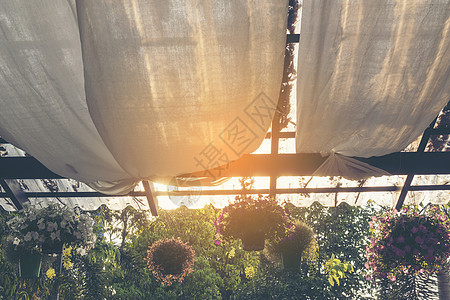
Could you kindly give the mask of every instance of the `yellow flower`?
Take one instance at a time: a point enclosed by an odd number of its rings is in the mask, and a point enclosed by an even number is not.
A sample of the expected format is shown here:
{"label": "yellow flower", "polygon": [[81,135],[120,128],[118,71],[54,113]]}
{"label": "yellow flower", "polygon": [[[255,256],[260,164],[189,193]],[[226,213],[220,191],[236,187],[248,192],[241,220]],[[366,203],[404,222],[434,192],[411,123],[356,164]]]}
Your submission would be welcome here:
{"label": "yellow flower", "polygon": [[72,264],[69,258],[67,261],[66,259],[63,263],[63,267],[67,270],[71,267]]}
{"label": "yellow flower", "polygon": [[67,270],[72,266],[71,259],[70,260],[71,255],[72,247],[69,246],[63,250],[63,258],[62,256],[63,263],[63,267]]}
{"label": "yellow flower", "polygon": [[234,247],[228,252],[228,256],[229,258],[233,258],[235,255],[235,248]]}
{"label": "yellow flower", "polygon": [[245,268],[245,274],[248,279],[252,278],[253,276],[254,278],[255,272],[255,271],[253,267],[254,266],[249,266]]}
{"label": "yellow flower", "polygon": [[72,256],[71,255],[72,247],[70,246],[66,248],[64,248],[63,252],[63,256],[68,257]]}
{"label": "yellow flower", "polygon": [[55,271],[54,269],[50,267],[46,272],[46,276],[50,279],[54,278],[56,275]]}

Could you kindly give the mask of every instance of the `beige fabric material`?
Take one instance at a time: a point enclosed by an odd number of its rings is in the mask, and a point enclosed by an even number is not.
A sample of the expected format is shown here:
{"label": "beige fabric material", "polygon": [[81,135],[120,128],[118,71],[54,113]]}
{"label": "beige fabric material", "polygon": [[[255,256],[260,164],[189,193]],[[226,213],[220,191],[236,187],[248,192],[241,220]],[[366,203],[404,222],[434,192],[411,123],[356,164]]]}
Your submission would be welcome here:
{"label": "beige fabric material", "polygon": [[170,176],[212,168],[225,164],[257,149],[265,135],[275,110],[281,82],[286,33],[287,1],[270,0],[254,1],[248,0],[130,1],[108,1],[19,0],[0,2],[0,133],[2,137],[31,154],[57,174],[89,183],[99,191],[110,193],[127,193],[138,180],[152,176]]}
{"label": "beige fabric material", "polygon": [[[450,99],[450,54],[449,50],[450,34],[450,0],[412,0],[348,1],[304,0],[298,66],[298,109],[296,147],[298,153],[336,153],[347,156],[366,157],[379,156],[402,150],[418,137]],[[329,164],[337,160],[332,158],[325,163]],[[333,165],[326,168],[333,169]]]}

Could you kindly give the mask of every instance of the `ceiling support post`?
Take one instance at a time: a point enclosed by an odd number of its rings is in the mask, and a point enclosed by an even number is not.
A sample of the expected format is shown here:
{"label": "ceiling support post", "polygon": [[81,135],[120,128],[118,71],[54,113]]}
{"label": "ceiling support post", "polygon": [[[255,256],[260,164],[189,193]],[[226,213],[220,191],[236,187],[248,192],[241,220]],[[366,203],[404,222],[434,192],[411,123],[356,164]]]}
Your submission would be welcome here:
{"label": "ceiling support post", "polygon": [[[402,208],[403,204],[411,185],[413,179],[415,175],[416,174],[408,174],[396,204],[395,203],[395,208],[398,212]],[[437,120],[437,116],[424,132],[421,139],[420,143],[416,152],[418,153],[422,153],[425,151],[426,145],[427,145],[435,124]]]}
{"label": "ceiling support post", "polygon": [[145,191],[145,192],[150,210],[152,215],[156,217],[158,214],[157,208],[158,204],[156,195],[153,183],[149,183],[149,181],[145,180],[142,181]]}
{"label": "ceiling support post", "polygon": [[23,204],[27,202],[30,202],[24,191],[22,189],[20,185],[17,181],[18,180],[10,179],[0,179],[0,185],[2,186],[6,193],[8,198],[10,198],[17,210],[22,210],[23,208]]}

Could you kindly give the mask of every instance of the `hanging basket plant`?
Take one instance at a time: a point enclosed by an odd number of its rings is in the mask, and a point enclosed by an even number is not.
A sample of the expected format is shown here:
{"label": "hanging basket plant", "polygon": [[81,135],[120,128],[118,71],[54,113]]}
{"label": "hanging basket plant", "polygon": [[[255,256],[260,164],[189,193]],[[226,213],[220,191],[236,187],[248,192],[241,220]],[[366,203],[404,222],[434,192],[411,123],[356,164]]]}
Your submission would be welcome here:
{"label": "hanging basket plant", "polygon": [[93,231],[93,219],[89,216],[66,206],[54,204],[50,204],[44,207],[34,206],[30,204],[25,204],[24,209],[18,212],[16,216],[7,223],[9,227],[9,241],[14,245],[14,250],[22,255],[26,255],[26,253],[62,253],[63,244],[89,248],[95,244],[96,237]]}
{"label": "hanging basket plant", "polygon": [[259,195],[257,199],[249,196],[237,196],[234,202],[224,208],[218,219],[215,223],[218,233],[218,239],[215,241],[216,245],[220,244],[220,238],[227,239],[242,239],[243,245],[243,249],[249,251],[258,251],[264,249],[264,243],[267,238],[272,239],[285,233],[288,217],[284,209],[273,199]]}
{"label": "hanging basket plant", "polygon": [[274,241],[271,245],[271,250],[282,258],[283,267],[286,269],[292,269],[299,270],[303,253],[308,249],[312,248],[315,244],[315,236],[313,230],[306,224],[298,220],[291,224],[283,237]]}
{"label": "hanging basket plant", "polygon": [[164,238],[164,239],[157,241],[150,246],[147,251],[147,259],[148,267],[158,281],[163,285],[169,286],[174,282],[182,282],[186,276],[193,271],[195,252],[192,247],[177,238],[168,239]]}
{"label": "hanging basket plant", "polygon": [[367,249],[367,260],[366,266],[370,271],[369,278],[388,278],[394,282],[400,274],[408,274],[412,275],[437,273],[447,261],[450,255],[450,223],[447,215],[437,206],[431,206],[424,214],[420,214],[417,207],[404,208],[401,212],[393,211],[386,212],[379,217],[372,217],[372,221],[370,225],[372,232],[371,242]]}

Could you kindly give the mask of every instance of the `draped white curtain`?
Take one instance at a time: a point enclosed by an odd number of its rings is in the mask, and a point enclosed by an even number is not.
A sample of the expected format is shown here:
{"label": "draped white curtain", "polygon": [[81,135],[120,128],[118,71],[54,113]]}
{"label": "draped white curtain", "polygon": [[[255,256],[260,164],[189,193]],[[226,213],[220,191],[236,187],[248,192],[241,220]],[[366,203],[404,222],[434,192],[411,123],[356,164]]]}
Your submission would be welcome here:
{"label": "draped white curtain", "polygon": [[[296,152],[329,154],[336,153],[346,156],[366,157],[379,156],[402,150],[417,138],[450,99],[450,55],[449,51],[450,31],[450,0],[396,0],[359,1],[341,0],[332,1],[320,0],[304,0],[298,63],[297,125]],[[382,170],[374,169],[367,165],[353,168],[355,162],[338,155],[332,155],[315,175],[342,175],[354,179],[383,174]]]}
{"label": "draped white curtain", "polygon": [[124,193],[132,189],[139,179],[157,176],[170,176],[218,167],[255,150],[264,138],[274,112],[280,88],[286,35],[287,1],[271,0],[195,0],[183,1],[137,0],[119,1],[16,0],[0,1],[0,135],[13,144],[28,152],[57,174],[85,182],[105,193]]}

